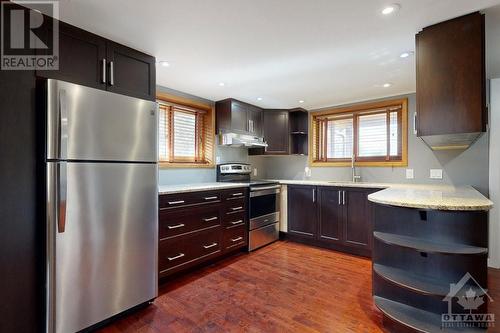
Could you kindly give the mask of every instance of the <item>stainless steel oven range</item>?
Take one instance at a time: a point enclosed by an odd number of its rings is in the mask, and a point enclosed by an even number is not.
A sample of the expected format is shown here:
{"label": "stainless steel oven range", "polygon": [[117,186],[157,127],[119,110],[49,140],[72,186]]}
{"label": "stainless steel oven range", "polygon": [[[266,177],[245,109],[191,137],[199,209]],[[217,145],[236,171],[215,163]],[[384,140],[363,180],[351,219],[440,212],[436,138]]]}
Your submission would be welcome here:
{"label": "stainless steel oven range", "polygon": [[281,186],[277,182],[261,180],[250,180],[251,168],[250,164],[240,163],[226,163],[217,166],[217,181],[224,182],[229,182],[248,183],[250,187],[249,218],[249,251],[262,247],[279,239],[280,203]]}

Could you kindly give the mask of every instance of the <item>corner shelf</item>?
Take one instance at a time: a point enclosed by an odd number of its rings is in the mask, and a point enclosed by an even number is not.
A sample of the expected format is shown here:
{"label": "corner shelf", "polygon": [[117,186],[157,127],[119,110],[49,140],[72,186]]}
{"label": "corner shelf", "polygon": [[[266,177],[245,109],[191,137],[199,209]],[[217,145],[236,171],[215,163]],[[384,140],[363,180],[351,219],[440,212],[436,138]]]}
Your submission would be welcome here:
{"label": "corner shelf", "polygon": [[419,332],[446,332],[452,333],[456,332],[465,333],[475,333],[484,332],[486,330],[469,328],[450,328],[442,329],[441,324],[441,316],[437,314],[430,312],[418,309],[408,305],[392,301],[378,296],[374,296],[374,300],[375,304],[385,316],[402,325]]}
{"label": "corner shelf", "polygon": [[451,243],[435,243],[424,239],[401,235],[379,232],[376,231],[373,233],[375,238],[387,244],[413,249],[420,252],[445,254],[462,255],[482,255],[488,252],[487,248]]}

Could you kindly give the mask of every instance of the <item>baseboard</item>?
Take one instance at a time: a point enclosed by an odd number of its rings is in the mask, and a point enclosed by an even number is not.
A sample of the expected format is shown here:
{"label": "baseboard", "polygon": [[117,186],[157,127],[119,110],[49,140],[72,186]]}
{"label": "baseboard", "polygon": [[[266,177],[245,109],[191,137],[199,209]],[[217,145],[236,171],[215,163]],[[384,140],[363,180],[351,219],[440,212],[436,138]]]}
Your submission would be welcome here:
{"label": "baseboard", "polygon": [[488,258],[488,267],[498,269],[500,269],[500,263],[496,260],[494,260],[490,258]]}

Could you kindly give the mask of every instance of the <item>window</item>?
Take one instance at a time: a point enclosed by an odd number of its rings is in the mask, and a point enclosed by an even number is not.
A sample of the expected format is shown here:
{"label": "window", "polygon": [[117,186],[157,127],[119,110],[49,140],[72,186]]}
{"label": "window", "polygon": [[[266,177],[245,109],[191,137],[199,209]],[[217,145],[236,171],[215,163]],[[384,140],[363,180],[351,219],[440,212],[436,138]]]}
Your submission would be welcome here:
{"label": "window", "polygon": [[213,166],[213,123],[211,107],[199,108],[175,103],[163,100],[158,100],[159,106],[159,160],[161,165],[166,166],[178,166],[182,167],[189,166]]}
{"label": "window", "polygon": [[359,166],[407,166],[407,99],[403,100],[394,100],[356,106],[312,113],[311,122],[312,133],[311,148],[311,164],[319,166],[337,165],[342,166],[348,165],[353,157]]}

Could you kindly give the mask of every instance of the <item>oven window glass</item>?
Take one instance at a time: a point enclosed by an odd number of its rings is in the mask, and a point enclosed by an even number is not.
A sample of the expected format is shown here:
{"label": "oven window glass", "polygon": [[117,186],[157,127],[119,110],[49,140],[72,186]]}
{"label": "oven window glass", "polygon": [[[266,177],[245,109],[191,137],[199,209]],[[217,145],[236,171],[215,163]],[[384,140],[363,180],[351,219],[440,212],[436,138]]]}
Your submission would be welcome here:
{"label": "oven window glass", "polygon": [[261,196],[251,197],[250,202],[250,218],[253,218],[277,212],[277,194],[273,193],[274,194],[270,194]]}

